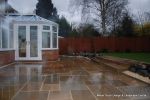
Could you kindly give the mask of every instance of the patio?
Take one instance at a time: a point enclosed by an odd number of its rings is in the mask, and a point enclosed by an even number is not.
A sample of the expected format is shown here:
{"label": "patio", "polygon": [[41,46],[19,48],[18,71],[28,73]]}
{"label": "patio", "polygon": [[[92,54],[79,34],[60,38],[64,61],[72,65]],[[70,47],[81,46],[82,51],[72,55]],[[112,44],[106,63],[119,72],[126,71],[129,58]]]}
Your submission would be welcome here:
{"label": "patio", "polygon": [[85,58],[77,57],[61,57],[60,61],[53,62],[33,63],[26,63],[16,62],[16,63],[0,69],[0,100],[149,100],[150,98],[150,88],[148,84],[142,82],[130,77],[123,74],[121,70],[113,68],[106,66],[103,64],[98,64],[91,61]]}

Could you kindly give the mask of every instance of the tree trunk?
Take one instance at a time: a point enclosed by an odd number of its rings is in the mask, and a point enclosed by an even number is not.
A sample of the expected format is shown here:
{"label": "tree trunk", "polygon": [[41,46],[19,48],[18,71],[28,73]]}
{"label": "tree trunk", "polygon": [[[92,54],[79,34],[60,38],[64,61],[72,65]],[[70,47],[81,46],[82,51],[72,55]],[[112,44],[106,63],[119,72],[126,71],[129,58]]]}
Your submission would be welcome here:
{"label": "tree trunk", "polygon": [[105,13],[103,13],[102,16],[102,24],[101,22],[102,28],[102,35],[105,36],[106,34],[106,22]]}

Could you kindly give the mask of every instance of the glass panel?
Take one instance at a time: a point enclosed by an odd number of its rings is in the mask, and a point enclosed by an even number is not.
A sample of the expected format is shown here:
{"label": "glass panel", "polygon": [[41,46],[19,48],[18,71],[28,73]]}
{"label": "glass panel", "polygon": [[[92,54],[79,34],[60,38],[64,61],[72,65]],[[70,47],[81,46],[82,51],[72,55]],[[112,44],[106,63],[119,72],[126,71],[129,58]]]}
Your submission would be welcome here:
{"label": "glass panel", "polygon": [[43,26],[43,30],[50,30],[50,26]]}
{"label": "glass panel", "polygon": [[11,23],[9,27],[9,39],[10,37],[9,42],[9,47],[12,48],[14,47],[14,39],[13,28],[13,24]]}
{"label": "glass panel", "polygon": [[19,26],[18,29],[18,39],[19,41],[18,40],[19,44],[19,57],[26,57],[26,26]]}
{"label": "glass panel", "polygon": [[13,44],[14,40],[13,31],[12,29],[10,32],[10,48],[11,48],[15,47],[13,46],[14,42]]}
{"label": "glass panel", "polygon": [[57,32],[57,27],[55,26],[52,27],[53,31],[53,32]]}
{"label": "glass panel", "polygon": [[5,29],[2,29],[2,48],[8,48],[8,31],[7,33]]}
{"label": "glass panel", "polygon": [[2,36],[1,38],[2,34],[2,30],[1,21],[0,23],[0,48],[1,48]]}
{"label": "glass panel", "polygon": [[37,32],[38,34],[37,27],[37,26],[30,26],[30,56],[33,57],[38,57],[38,35]]}
{"label": "glass panel", "polygon": [[57,34],[55,33],[53,33],[53,48],[57,48]]}
{"label": "glass panel", "polygon": [[1,47],[1,40],[2,42],[1,33],[1,29],[0,32],[0,49]]}
{"label": "glass panel", "polygon": [[50,48],[50,32],[43,32],[42,35],[42,48]]}

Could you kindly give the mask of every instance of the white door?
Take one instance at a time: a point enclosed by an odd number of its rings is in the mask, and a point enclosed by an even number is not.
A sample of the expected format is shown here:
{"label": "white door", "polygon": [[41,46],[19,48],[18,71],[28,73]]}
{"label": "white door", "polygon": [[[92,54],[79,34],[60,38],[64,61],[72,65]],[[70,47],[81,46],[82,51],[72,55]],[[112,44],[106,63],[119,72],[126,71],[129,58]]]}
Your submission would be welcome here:
{"label": "white door", "polygon": [[39,31],[38,26],[34,25],[16,25],[17,30],[15,31],[17,31],[16,40],[17,38],[16,43],[16,48],[17,46],[16,55],[16,60],[41,60],[41,54],[39,38]]}

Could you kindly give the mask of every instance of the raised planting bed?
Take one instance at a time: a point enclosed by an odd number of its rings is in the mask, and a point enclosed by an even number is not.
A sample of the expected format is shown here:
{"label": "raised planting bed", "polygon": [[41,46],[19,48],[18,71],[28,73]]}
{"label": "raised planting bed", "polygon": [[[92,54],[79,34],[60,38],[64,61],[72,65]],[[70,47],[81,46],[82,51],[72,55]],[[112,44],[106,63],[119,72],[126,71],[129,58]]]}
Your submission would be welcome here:
{"label": "raised planting bed", "polygon": [[115,61],[104,59],[100,57],[94,57],[96,58],[92,58],[91,60],[97,63],[102,64],[103,64],[110,67],[119,71],[123,71],[128,70],[129,65],[126,65],[121,63],[117,63],[117,61]]}
{"label": "raised planting bed", "polygon": [[148,64],[134,64],[129,67],[129,71],[136,73],[143,76],[143,77],[147,77],[150,78],[150,65]]}
{"label": "raised planting bed", "polygon": [[136,62],[132,62],[132,61],[119,58],[107,56],[98,56],[100,57],[96,57],[97,61],[99,60],[99,62],[101,62],[108,66],[112,67],[116,69],[121,69],[122,71],[125,70],[129,70],[127,69],[131,66],[130,65],[135,63]]}
{"label": "raised planting bed", "polygon": [[129,76],[144,82],[150,84],[150,79],[147,77],[145,77],[136,73],[129,71],[124,71],[123,73]]}

